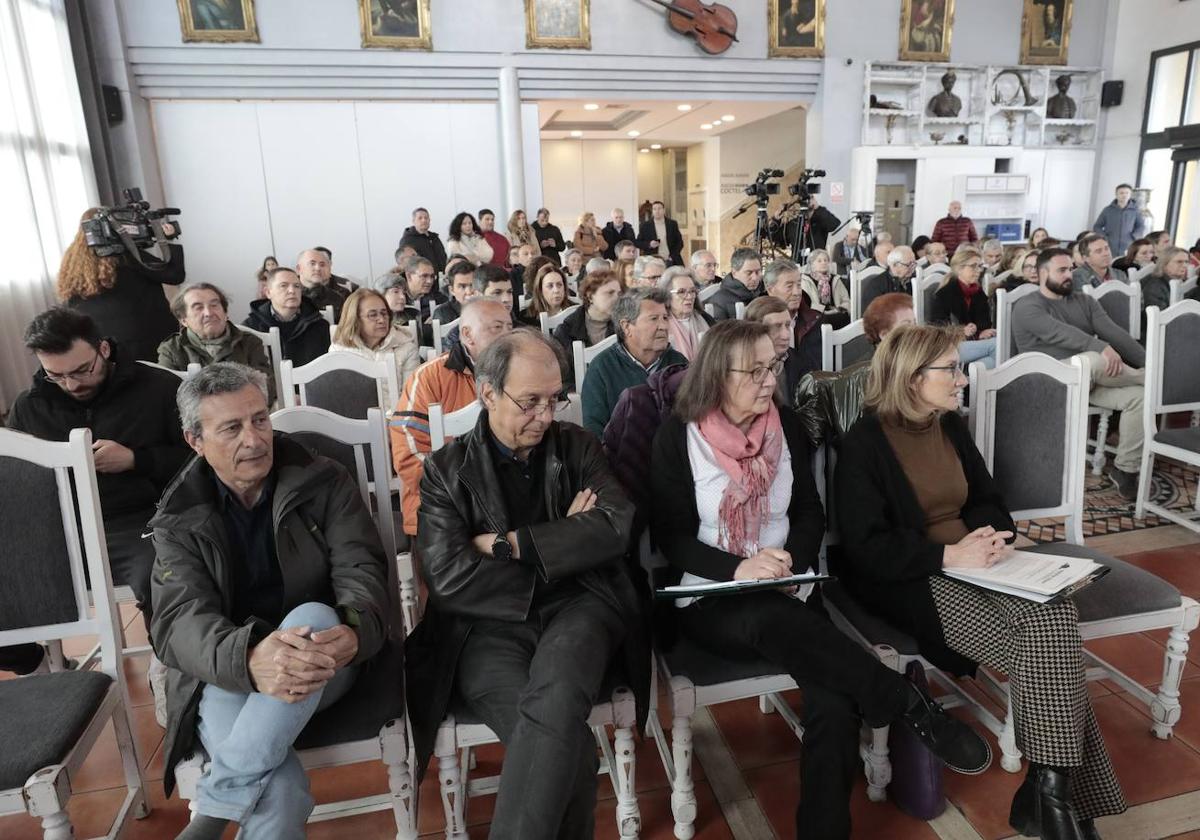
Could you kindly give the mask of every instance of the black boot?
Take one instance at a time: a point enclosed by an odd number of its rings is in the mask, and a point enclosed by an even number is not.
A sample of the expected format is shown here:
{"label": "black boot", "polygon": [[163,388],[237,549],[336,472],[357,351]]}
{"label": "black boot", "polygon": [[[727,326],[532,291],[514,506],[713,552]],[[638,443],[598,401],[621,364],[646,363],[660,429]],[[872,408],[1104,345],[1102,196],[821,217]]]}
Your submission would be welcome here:
{"label": "black boot", "polygon": [[1081,833],[1085,840],[1102,840],[1095,826],[1093,819],[1084,819],[1079,821],[1079,825]]}
{"label": "black boot", "polygon": [[947,714],[938,703],[916,685],[910,683],[909,706],[899,721],[909,727],[927,748],[955,772],[972,775],[984,772],[991,764],[991,749],[987,742],[970,726]]}
{"label": "black boot", "polygon": [[1009,821],[1011,827],[1020,834],[1031,837],[1039,837],[1040,833],[1034,815],[1034,802],[1036,795],[1037,766],[1030,762],[1024,779],[1014,795],[1011,806]]}
{"label": "black boot", "polygon": [[1068,769],[1038,765],[1037,770],[1034,803],[1035,825],[1042,840],[1087,840],[1077,820],[1071,797],[1071,783]]}

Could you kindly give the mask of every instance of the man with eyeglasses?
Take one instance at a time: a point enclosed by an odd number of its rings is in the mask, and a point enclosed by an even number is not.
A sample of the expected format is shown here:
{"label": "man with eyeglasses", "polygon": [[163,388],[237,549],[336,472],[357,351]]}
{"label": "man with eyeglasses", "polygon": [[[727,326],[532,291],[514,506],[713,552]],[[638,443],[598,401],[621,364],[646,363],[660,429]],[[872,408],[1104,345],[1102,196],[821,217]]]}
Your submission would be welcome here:
{"label": "man with eyeglasses", "polygon": [[717,272],[719,265],[715,255],[709,250],[700,250],[692,253],[689,262],[694,276],[700,288],[705,288],[717,281]]}
{"label": "man with eyeglasses", "polygon": [[763,276],[761,255],[754,248],[736,248],[731,256],[730,272],[721,282],[720,289],[709,298],[707,303],[713,307],[713,316],[716,321],[737,318],[737,303],[748,304],[757,297],[765,293],[762,283]]}
{"label": "man with eyeglasses", "polygon": [[[25,330],[25,346],[35,354],[41,366],[30,388],[15,398],[6,427],[46,440],[66,442],[72,429],[86,427],[92,431],[94,459],[113,584],[130,586],[144,614],[149,610],[150,575],[155,553],[149,540],[141,539],[159,496],[190,454],[181,432],[174,398],[181,379],[171,373],[153,368],[127,357],[112,339],[102,337],[90,316],[65,307],[55,307],[37,316]],[[37,669],[42,659],[42,648],[35,644],[0,650],[0,668],[25,673]]]}
{"label": "man with eyeglasses", "polygon": [[649,654],[637,593],[624,562],[634,508],[610,471],[599,441],[573,425],[554,422],[563,405],[563,359],[556,343],[539,331],[522,329],[496,339],[477,359],[475,371],[482,411],[474,429],[427,458],[420,489],[422,501],[417,550],[437,563],[421,564],[430,597],[424,617],[405,648],[409,667],[408,706],[414,729],[419,769],[428,761],[439,725],[449,709],[458,704],[498,734],[506,748],[489,836],[532,840],[593,837],[598,761],[594,738],[586,722],[612,664],[616,684],[634,687],[641,717],[648,706]]}
{"label": "man with eyeglasses", "polygon": [[899,293],[912,295],[911,282],[916,266],[916,256],[910,247],[902,245],[894,248],[886,256],[887,270],[863,280],[861,287],[861,306],[864,311],[875,298],[887,293]]}

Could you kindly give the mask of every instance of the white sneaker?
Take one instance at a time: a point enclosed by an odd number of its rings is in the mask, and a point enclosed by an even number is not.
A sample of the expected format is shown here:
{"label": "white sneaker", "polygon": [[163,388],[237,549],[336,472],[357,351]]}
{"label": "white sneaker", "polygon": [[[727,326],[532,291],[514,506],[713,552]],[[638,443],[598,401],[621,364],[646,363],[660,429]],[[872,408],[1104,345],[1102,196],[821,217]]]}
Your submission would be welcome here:
{"label": "white sneaker", "polygon": [[166,683],[167,669],[156,657],[152,657],[148,674],[149,685],[154,699],[155,720],[163,730],[167,725],[167,688]]}

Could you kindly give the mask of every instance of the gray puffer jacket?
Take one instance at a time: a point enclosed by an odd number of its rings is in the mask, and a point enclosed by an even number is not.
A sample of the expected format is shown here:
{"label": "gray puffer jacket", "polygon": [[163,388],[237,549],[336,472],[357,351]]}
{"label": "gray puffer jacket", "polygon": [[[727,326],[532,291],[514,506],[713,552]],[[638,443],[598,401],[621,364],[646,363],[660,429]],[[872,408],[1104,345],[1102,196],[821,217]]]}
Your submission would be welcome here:
{"label": "gray puffer jacket", "polygon": [[1133,240],[1144,237],[1147,231],[1146,217],[1142,215],[1136,200],[1131,199],[1124,208],[1118,207],[1116,199],[1102,210],[1093,227],[1094,232],[1105,236],[1114,257],[1124,256]]}

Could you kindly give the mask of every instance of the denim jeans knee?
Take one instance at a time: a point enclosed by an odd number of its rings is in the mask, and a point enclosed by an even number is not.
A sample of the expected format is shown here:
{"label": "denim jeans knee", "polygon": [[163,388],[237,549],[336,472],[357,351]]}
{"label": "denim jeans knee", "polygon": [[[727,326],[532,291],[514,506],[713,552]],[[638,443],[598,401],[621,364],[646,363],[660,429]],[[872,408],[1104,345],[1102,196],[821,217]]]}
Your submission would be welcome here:
{"label": "denim jeans knee", "polygon": [[311,627],[314,632],[329,629],[342,623],[335,609],[325,604],[318,602],[306,602],[295,607],[284,617],[279,626],[285,628],[306,626]]}

